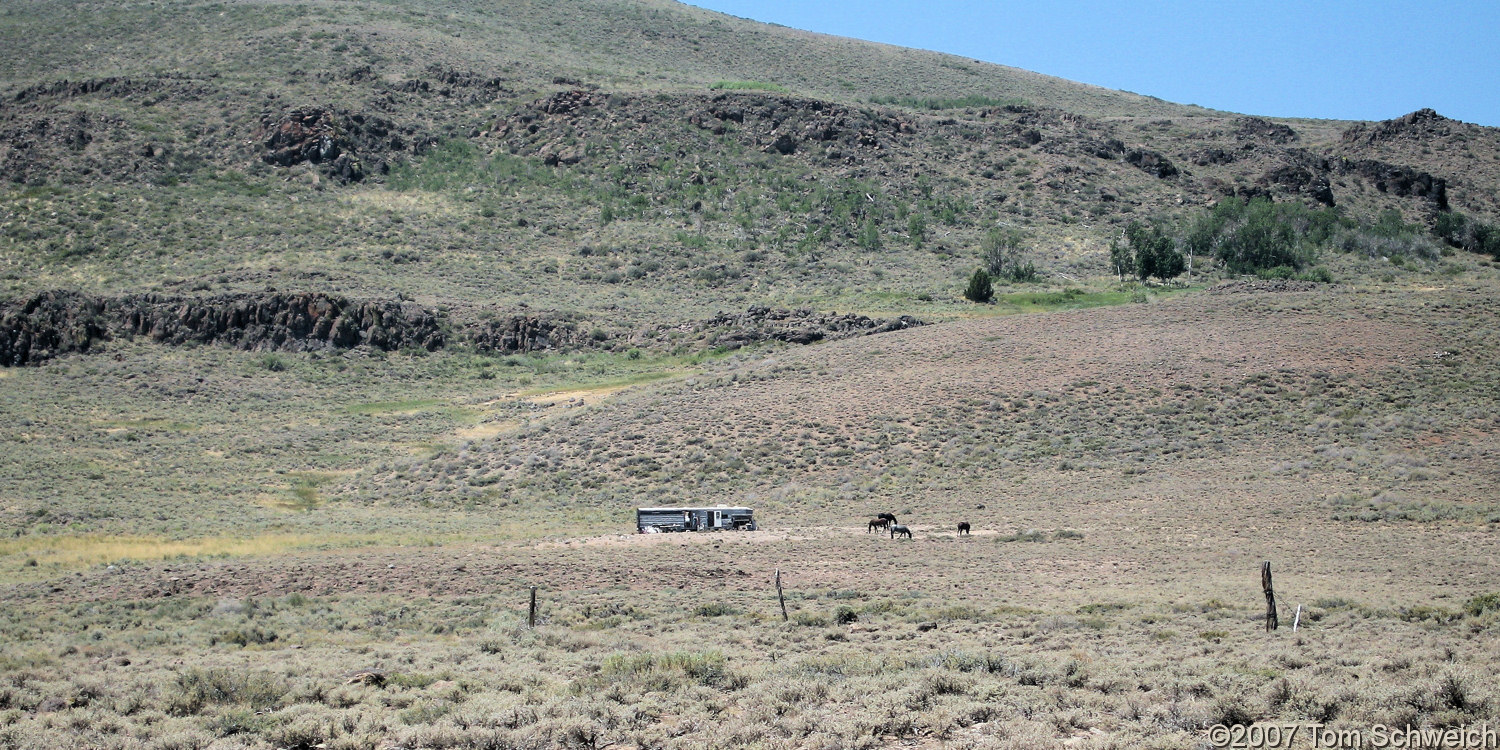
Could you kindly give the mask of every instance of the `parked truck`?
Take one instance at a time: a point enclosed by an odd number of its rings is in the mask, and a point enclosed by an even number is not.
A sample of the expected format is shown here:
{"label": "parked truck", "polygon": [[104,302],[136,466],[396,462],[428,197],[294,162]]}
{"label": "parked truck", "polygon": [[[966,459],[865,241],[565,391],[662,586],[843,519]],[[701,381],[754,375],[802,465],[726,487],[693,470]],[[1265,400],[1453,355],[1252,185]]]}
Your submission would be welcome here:
{"label": "parked truck", "polygon": [[660,533],[665,532],[733,530],[738,531],[753,531],[757,528],[752,509],[743,507],[714,506],[710,507],[658,507],[637,509],[637,521],[638,533]]}

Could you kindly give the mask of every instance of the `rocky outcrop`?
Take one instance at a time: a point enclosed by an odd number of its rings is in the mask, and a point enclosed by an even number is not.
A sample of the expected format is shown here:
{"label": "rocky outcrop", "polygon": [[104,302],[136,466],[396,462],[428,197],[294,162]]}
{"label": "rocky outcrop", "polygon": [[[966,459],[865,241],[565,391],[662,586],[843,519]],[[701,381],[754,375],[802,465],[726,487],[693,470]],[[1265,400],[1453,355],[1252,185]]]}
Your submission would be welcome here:
{"label": "rocky outcrop", "polygon": [[313,108],[292,109],[265,127],[263,145],[266,151],[261,158],[267,163],[282,166],[289,166],[304,162],[320,163],[324,161],[331,161],[341,155],[348,145],[338,133],[334,125],[333,113],[329,110]]}
{"label": "rocky outcrop", "polygon": [[1189,155],[1193,163],[1199,166],[1224,165],[1235,162],[1237,157],[1233,152],[1217,147],[1210,147],[1198,150]]}
{"label": "rocky outcrop", "polygon": [[1370,181],[1379,191],[1401,197],[1414,197],[1428,199],[1436,211],[1444,211],[1449,209],[1446,180],[1418,170],[1375,160],[1340,160],[1337,167],[1341,172],[1357,175]]}
{"label": "rocky outcrop", "polygon": [[115,94],[136,93],[153,88],[151,84],[124,77],[108,77],[79,81],[62,80],[41,83],[22,89],[15,94],[12,101],[16,103],[27,103],[46,98],[69,98],[107,91]]}
{"label": "rocky outcrop", "polygon": [[215,344],[250,351],[326,351],[365,347],[383,350],[421,349],[431,351],[455,344],[483,352],[516,353],[573,348],[612,348],[692,345],[736,349],[752,343],[775,340],[803,344],[907,328],[923,324],[910,316],[887,320],[857,315],[755,307],[742,314],[720,314],[708,320],[654,328],[630,338],[597,328],[585,333],[568,316],[527,313],[455,324],[433,309],[402,300],[351,300],[335,295],[310,292],[246,293],[204,297],[145,294],[98,298],[73,291],[46,291],[24,300],[0,303],[0,367],[36,364],[61,354],[90,352],[101,341],[140,337],[168,345]]}
{"label": "rocky outcrop", "polygon": [[1133,166],[1157,177],[1164,179],[1178,174],[1177,168],[1163,155],[1154,151],[1143,149],[1135,149],[1125,155],[1125,161]]}
{"label": "rocky outcrop", "polygon": [[389,161],[395,154],[405,152],[419,154],[438,141],[436,137],[409,126],[404,127],[382,117],[363,113],[314,107],[292,108],[278,115],[266,115],[256,136],[264,149],[261,157],[266,163],[284,167],[305,163],[321,165],[325,174],[343,183],[356,182],[373,173],[383,174],[389,172]]}
{"label": "rocky outcrop", "polygon": [[598,106],[606,100],[604,96],[593,92],[582,90],[570,90],[556,93],[537,102],[535,108],[540,112],[548,115],[567,116],[576,114],[587,108]]}
{"label": "rocky outcrop", "polygon": [[117,297],[92,297],[75,292],[48,291],[18,302],[0,305],[0,367],[33,364],[64,353],[88,352],[96,343],[116,338],[143,337],[166,344],[220,344],[251,351],[302,351],[343,349],[362,345],[385,350],[417,347],[431,351],[446,345],[443,322],[434,312],[411,303],[395,301],[352,301],[332,295],[313,293],[242,294],[200,298],[148,294]]}
{"label": "rocky outcrop", "polygon": [[1122,141],[1114,138],[1106,138],[1101,140],[1086,140],[1082,142],[1080,147],[1082,152],[1104,159],[1117,159],[1127,151]]}
{"label": "rocky outcrop", "polygon": [[1407,140],[1425,141],[1443,138],[1452,133],[1457,122],[1441,115],[1429,108],[1416,111],[1398,118],[1371,124],[1364,123],[1353,125],[1341,134],[1341,143],[1345,145],[1374,145],[1380,143]]}
{"label": "rocky outcrop", "polygon": [[60,354],[88,351],[94,343],[108,336],[103,301],[74,292],[49,290],[17,303],[0,306],[0,366],[20,366],[44,361]]}
{"label": "rocky outcrop", "polygon": [[1257,117],[1245,117],[1239,119],[1236,124],[1235,136],[1240,140],[1248,140],[1267,141],[1278,144],[1286,144],[1299,140],[1295,130],[1285,124],[1275,123]]}
{"label": "rocky outcrop", "polygon": [[591,153],[613,151],[626,153],[647,151],[643,143],[653,142],[664,122],[685,122],[717,136],[729,134],[746,146],[765,153],[785,156],[806,155],[852,163],[878,156],[917,130],[913,121],[871,110],[855,109],[838,104],[783,95],[738,92],[670,97],[643,97],[578,90],[561,91],[517,109],[482,135],[499,140],[511,153],[540,156],[549,166],[576,164]]}
{"label": "rocky outcrop", "polygon": [[1321,204],[1331,207],[1335,205],[1335,198],[1325,169],[1316,171],[1303,166],[1289,165],[1269,171],[1258,180],[1260,186],[1275,186],[1291,193],[1306,195]]}
{"label": "rocky outcrop", "polygon": [[667,342],[674,335],[688,334],[708,345],[732,350],[763,341],[780,341],[796,344],[806,344],[905,329],[925,324],[912,316],[904,316],[894,319],[876,319],[854,314],[820,313],[807,309],[792,310],[755,306],[742,313],[720,313],[706,320],[672,326],[663,326],[637,339],[636,343]]}
{"label": "rocky outcrop", "polygon": [[304,108],[290,110],[273,122],[266,123],[262,134],[265,151],[261,157],[266,163],[286,167],[302,163],[325,164],[329,175],[345,183],[362,180],[366,172],[348,139],[336,128],[334,113],[325,109]]}
{"label": "rocky outcrop", "polygon": [[342,71],[325,71],[317,74],[317,81],[325,83],[336,81],[352,85],[372,84],[377,91],[430,97],[434,96],[465,104],[483,104],[512,95],[513,91],[507,87],[508,78],[430,64],[422,76],[406,78],[394,83],[383,83],[384,76],[371,65],[362,65]]}
{"label": "rocky outcrop", "polygon": [[336,296],[317,293],[268,293],[231,295],[203,298],[185,298],[151,294],[122,297],[110,301],[106,307],[116,332],[168,344],[223,344],[246,350],[302,351],[340,349],[364,346],[385,350],[415,347],[431,351],[445,345],[442,322],[436,313],[413,303],[396,301],[352,301]]}
{"label": "rocky outcrop", "polygon": [[[213,75],[193,77],[177,73],[133,78],[119,77],[48,81],[28,86],[0,99],[0,180],[40,186],[68,174],[68,180],[88,184],[103,180],[161,181],[166,173],[186,174],[196,169],[204,160],[198,144],[182,141],[169,151],[145,136],[152,135],[126,121],[124,112],[134,107],[153,107],[163,102],[180,103],[202,99],[212,85]],[[100,102],[111,99],[126,102],[129,107],[95,106]]]}
{"label": "rocky outcrop", "polygon": [[552,320],[536,315],[518,315],[505,318],[488,320],[466,326],[462,334],[464,340],[481,352],[513,353],[547,350],[571,346],[585,345],[593,340],[580,334],[574,324]]}

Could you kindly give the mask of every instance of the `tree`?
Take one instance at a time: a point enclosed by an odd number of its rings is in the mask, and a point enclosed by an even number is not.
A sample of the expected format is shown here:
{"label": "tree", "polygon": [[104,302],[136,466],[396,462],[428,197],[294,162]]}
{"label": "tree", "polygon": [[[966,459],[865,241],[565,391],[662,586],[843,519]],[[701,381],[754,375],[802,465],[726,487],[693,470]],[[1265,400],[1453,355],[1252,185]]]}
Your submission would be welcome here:
{"label": "tree", "polygon": [[1131,221],[1125,230],[1125,234],[1135,259],[1135,270],[1139,279],[1143,281],[1152,275],[1164,281],[1181,275],[1185,269],[1186,263],[1184,256],[1176,247],[1175,241],[1157,224],[1146,225],[1138,221]]}
{"label": "tree", "polygon": [[993,287],[989,273],[983,268],[978,268],[972,275],[964,292],[965,298],[978,303],[987,303],[993,298]]}
{"label": "tree", "polygon": [[1111,241],[1110,250],[1110,261],[1111,267],[1117,274],[1122,282],[1125,274],[1130,273],[1134,275],[1136,266],[1135,259],[1129,245],[1122,243],[1117,238]]}
{"label": "tree", "polygon": [[1023,260],[1023,246],[1027,238],[1026,234],[1020,230],[996,227],[988,231],[982,241],[981,254],[987,273],[993,278],[1006,278],[1016,282],[1027,282],[1034,281],[1037,275],[1034,263]]}
{"label": "tree", "polygon": [[992,276],[999,277],[1007,275],[1007,268],[1018,262],[1021,246],[1026,236],[1018,230],[995,227],[986,232],[981,245],[981,255],[988,273]]}
{"label": "tree", "polygon": [[926,239],[927,227],[927,223],[925,215],[913,212],[908,219],[908,231],[913,247],[917,249],[921,249]]}
{"label": "tree", "polygon": [[1234,273],[1244,273],[1281,266],[1300,268],[1304,261],[1298,250],[1298,236],[1295,225],[1283,219],[1274,203],[1259,197],[1245,205],[1243,215],[1238,222],[1228,224],[1219,240],[1214,254]]}
{"label": "tree", "polygon": [[862,226],[857,237],[857,242],[859,246],[869,251],[877,251],[881,249],[882,245],[879,227],[873,218],[867,220]]}

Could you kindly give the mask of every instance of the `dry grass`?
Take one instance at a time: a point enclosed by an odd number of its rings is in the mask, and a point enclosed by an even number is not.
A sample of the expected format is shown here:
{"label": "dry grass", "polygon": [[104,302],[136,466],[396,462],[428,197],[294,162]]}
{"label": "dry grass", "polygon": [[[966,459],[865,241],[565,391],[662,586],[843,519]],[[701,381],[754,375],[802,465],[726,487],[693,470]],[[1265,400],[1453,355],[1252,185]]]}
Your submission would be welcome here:
{"label": "dry grass", "polygon": [[[179,293],[308,289],[416,300],[460,321],[519,311],[597,328],[618,350],[490,357],[463,351],[275,355],[113,340],[97,352],[0,374],[0,624],[0,748],[393,750],[397,748],[1176,748],[1202,745],[1214,722],[1459,725],[1500,719],[1500,564],[1490,552],[1500,531],[1494,264],[1459,253],[1434,259],[1326,256],[1339,285],[1288,293],[1212,289],[1212,268],[1188,289],[1120,285],[1103,271],[1107,242],[1127,220],[1188,210],[1310,154],[1393,160],[1447,177],[1457,209],[1495,217],[1494,132],[1472,128],[1363,146],[1339,143],[1344,123],[1297,122],[1291,143],[1241,135],[1242,119],[969,61],[757,25],[664,1],[521,3],[506,13],[462,2],[339,7],[297,2],[138,5],[84,14],[33,3],[0,22],[6,95],[37,81],[134,76],[146,87],[5,105],[18,133],[57,134],[84,112],[93,138],[77,150],[31,134],[42,171],[1,192],[6,295],[48,287]],[[361,185],[336,186],[308,167],[273,169],[246,140],[269,115],[308,101],[384,117],[443,142]],[[762,304],[917,315],[943,325],[799,348],[773,344],[705,354],[695,331],[653,328]],[[1047,285],[1007,285],[987,308],[957,298],[986,228],[1024,226]],[[633,507],[678,502],[754,505],[764,531],[743,534],[633,535]],[[1428,205],[1340,173],[1332,190],[1354,217],[1394,208],[1414,219]],[[1043,109],[921,111],[864,105],[874,96],[958,98],[1023,98]],[[1272,560],[1286,626],[1302,604],[1300,631],[1261,632],[1260,561]],[[1187,173],[1162,180],[1098,150],[1111,139],[1160,152]],[[412,93],[392,86],[451,72],[499,80],[491,89]],[[537,113],[539,97],[599,85],[600,101],[571,115]],[[814,133],[833,119],[845,140],[803,139],[791,155],[767,152],[772,129]],[[739,121],[707,115],[714,81],[791,94],[734,93]],[[916,538],[866,533],[866,518],[894,511]],[[544,167],[543,151],[581,146],[579,164]],[[1235,152],[1232,163],[1195,164],[1208,146]],[[523,626],[531,586],[542,600],[538,627]],[[786,622],[772,592],[777,570],[786,585]]]}
{"label": "dry grass", "polygon": [[384,537],[351,535],[331,536],[300,534],[269,534],[246,538],[224,537],[188,539],[173,539],[143,536],[86,534],[75,535],[32,536],[0,541],[0,563],[8,567],[43,567],[51,572],[75,570],[112,564],[125,564],[176,559],[255,556],[260,557],[284,554],[307,549],[320,549],[369,545]]}
{"label": "dry grass", "polygon": [[[1484,553],[1496,536],[1495,348],[1484,303],[1495,281],[1480,271],[1460,284],[1355,287],[1300,293],[1198,292],[1138,305],[981,319],[794,350],[757,350],[707,362],[683,380],[561,372],[556,385],[403,376],[430,391],[371,386],[351,397],[344,375],[296,356],[275,379],[328,422],[375,420],[341,445],[378,437],[394,447],[438,440],[515,406],[516,431],[440,446],[415,461],[374,460],[344,484],[335,471],[304,468],[277,476],[290,487],[315,486],[317,507],[275,517],[313,531],[177,542],[134,534],[121,543],[36,529],[3,547],[5,617],[0,619],[0,739],[20,749],[60,744],[261,747],[600,747],[1183,747],[1202,740],[1213,722],[1273,721],[1359,728],[1375,723],[1453,726],[1498,718],[1496,566]],[[743,534],[629,535],[632,506],[677,501],[751,503],[766,530]],[[200,407],[189,431],[168,399],[152,410],[78,411],[80,424],[105,432],[116,422],[174,452],[225,429]],[[1260,561],[1273,561],[1284,629],[1261,632]],[[865,532],[866,518],[890,510],[916,531],[911,541]],[[58,412],[7,433],[26,462],[31,438],[67,424]],[[21,395],[80,376],[69,365],[23,372]],[[379,365],[442,374],[459,364],[436,355]],[[521,627],[527,587],[540,587],[541,626]],[[782,571],[791,618],[782,623],[770,579]],[[346,684],[353,671],[382,670],[383,685]],[[265,400],[268,424],[289,425],[287,409]],[[118,451],[140,445],[117,433],[98,445]],[[127,353],[126,367],[143,367],[146,352]]]}

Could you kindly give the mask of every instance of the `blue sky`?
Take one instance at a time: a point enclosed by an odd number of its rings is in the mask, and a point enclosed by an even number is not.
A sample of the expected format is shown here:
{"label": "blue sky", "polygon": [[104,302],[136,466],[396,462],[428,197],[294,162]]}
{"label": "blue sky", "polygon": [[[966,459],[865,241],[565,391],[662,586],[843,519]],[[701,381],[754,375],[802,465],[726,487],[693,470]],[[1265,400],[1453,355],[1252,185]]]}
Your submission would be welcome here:
{"label": "blue sky", "polygon": [[1381,120],[1429,106],[1447,117],[1500,127],[1500,2],[1282,1],[1232,3],[1117,0],[1113,2],[987,2],[968,0],[689,0],[690,4],[733,15],[808,30],[949,53],[1183,103],[1264,116]]}

